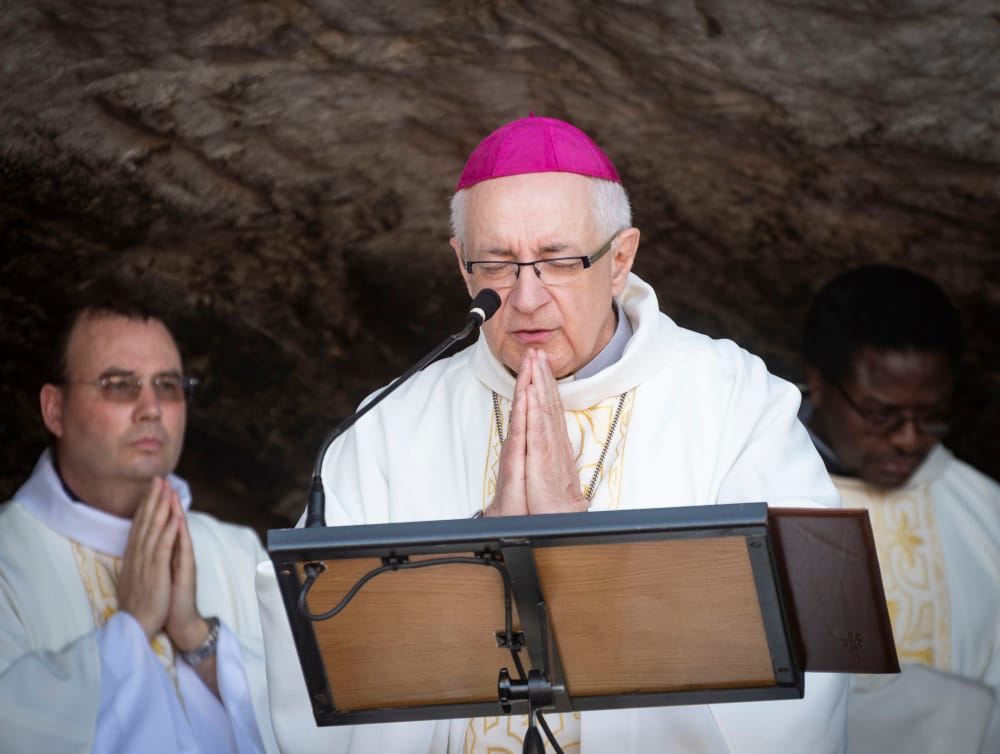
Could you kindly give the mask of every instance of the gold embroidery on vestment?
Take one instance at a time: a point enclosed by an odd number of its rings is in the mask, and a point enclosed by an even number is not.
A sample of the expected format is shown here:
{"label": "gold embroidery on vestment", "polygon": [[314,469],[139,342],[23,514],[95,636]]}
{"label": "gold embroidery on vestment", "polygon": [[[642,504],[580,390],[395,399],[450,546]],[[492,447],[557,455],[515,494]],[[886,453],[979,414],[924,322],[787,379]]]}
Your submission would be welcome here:
{"label": "gold embroidery on vestment", "polygon": [[898,656],[901,661],[908,660],[949,671],[951,664],[950,604],[942,551],[931,499],[926,485],[898,490],[878,491],[856,481],[837,478],[836,482],[845,507],[864,508],[869,511]]}

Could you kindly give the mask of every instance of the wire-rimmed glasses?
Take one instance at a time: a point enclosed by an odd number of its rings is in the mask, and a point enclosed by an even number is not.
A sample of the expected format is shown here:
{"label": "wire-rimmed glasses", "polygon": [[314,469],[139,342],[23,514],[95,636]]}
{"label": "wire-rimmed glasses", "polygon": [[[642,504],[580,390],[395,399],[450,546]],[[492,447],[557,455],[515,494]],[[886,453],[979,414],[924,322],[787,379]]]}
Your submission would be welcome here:
{"label": "wire-rimmed glasses", "polygon": [[526,262],[501,260],[463,260],[466,271],[473,276],[485,286],[502,289],[513,287],[518,279],[522,268],[530,265],[541,283],[548,286],[568,285],[574,282],[582,271],[589,268],[607,253],[613,246],[619,233],[615,233],[608,241],[592,254],[583,256],[559,257],[542,259]]}
{"label": "wire-rimmed glasses", "polygon": [[[99,390],[102,398],[110,402],[121,403],[135,402],[139,397],[143,387],[147,380],[133,373],[114,373],[103,375],[95,380],[68,380],[63,384],[79,384],[96,386]],[[195,378],[174,372],[165,372],[154,375],[148,379],[158,400],[165,402],[177,402],[189,399],[199,381]]]}

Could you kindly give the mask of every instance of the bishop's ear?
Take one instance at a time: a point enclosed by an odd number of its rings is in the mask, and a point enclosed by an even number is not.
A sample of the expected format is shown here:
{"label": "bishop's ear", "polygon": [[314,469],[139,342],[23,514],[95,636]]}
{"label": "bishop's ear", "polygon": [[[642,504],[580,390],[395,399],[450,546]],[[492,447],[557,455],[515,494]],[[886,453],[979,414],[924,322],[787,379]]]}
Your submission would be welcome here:
{"label": "bishop's ear", "polygon": [[628,276],[632,268],[639,243],[640,229],[632,227],[620,232],[611,251],[613,269],[612,270],[612,292],[614,296],[618,296],[624,291]]}
{"label": "bishop's ear", "polygon": [[456,255],[456,259],[459,265],[461,273],[465,282],[470,298],[474,297],[474,291],[470,275],[465,268],[462,251],[461,243],[457,237],[452,237],[449,242]]}

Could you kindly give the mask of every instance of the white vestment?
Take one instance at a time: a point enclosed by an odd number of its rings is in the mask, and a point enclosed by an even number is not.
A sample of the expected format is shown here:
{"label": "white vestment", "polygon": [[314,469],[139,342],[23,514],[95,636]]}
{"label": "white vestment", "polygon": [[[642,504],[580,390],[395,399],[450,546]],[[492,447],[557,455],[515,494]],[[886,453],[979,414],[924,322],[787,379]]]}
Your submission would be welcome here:
{"label": "white vestment", "polygon": [[[121,557],[132,523],[70,499],[58,477],[47,449],[29,479],[0,510],[0,749],[6,754],[80,753],[123,754],[251,754],[276,750],[267,707],[262,643],[252,573],[264,553],[254,532],[193,511],[187,514],[196,562],[198,607],[203,616],[218,615],[222,624],[217,647],[217,674],[221,703],[181,658],[174,657],[169,675],[134,617],[109,609],[104,623],[95,620],[95,602],[103,591],[117,604],[113,589],[82,571],[77,558]],[[170,482],[180,493],[185,509],[191,497],[182,479],[171,475]]]}
{"label": "white vestment", "polygon": [[[623,400],[619,422],[610,442],[592,501],[591,510],[683,506],[758,501],[779,505],[839,505],[837,494],[796,414],[800,398],[797,388],[769,374],[762,361],[727,341],[717,341],[681,328],[660,312],[653,289],[633,275],[619,303],[634,331],[620,360],[590,377],[561,381],[560,393],[583,487],[590,482],[619,401]],[[514,378],[493,358],[482,335],[476,344],[421,371],[333,444],[323,464],[327,523],[334,525],[467,518],[488,505],[494,494],[500,442],[513,394]],[[580,754],[665,751],[706,754],[822,754],[844,751],[846,679],[837,675],[807,674],[803,700],[583,712],[580,721]],[[258,575],[274,726],[282,752],[382,752],[386,754],[455,754],[466,751],[467,720],[316,729],[270,563],[262,563]],[[500,397],[500,421],[493,410],[493,391]]]}
{"label": "white vestment", "polygon": [[939,444],[904,486],[891,490],[874,488],[859,479],[833,476],[845,506],[869,509],[902,671],[899,675],[854,677],[849,698],[849,751],[853,754],[900,751],[910,754],[995,754],[1000,751],[1000,501],[1000,485],[962,461]]}

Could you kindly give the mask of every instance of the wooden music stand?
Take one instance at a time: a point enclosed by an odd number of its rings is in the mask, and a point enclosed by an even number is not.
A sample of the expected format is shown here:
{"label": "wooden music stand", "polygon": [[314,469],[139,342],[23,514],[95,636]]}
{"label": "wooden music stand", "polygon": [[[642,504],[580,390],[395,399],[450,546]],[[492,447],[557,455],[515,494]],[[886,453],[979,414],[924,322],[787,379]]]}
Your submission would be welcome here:
{"label": "wooden music stand", "polygon": [[866,510],[768,508],[764,503],[741,504],[269,531],[268,543],[318,726],[473,717],[546,710],[567,711],[796,698],[804,694],[804,671],[899,672]]}

